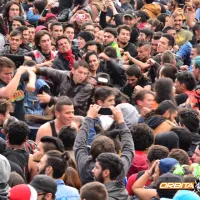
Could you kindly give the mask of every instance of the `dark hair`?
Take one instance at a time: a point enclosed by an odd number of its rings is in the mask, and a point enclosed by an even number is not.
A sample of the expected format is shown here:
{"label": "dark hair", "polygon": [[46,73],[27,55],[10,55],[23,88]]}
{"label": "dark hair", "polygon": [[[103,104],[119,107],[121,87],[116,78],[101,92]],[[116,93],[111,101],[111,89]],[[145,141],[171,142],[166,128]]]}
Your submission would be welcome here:
{"label": "dark hair", "polygon": [[48,35],[51,39],[51,36],[49,32],[45,30],[42,30],[38,31],[35,35],[35,40],[34,38],[35,42],[35,46],[39,49],[41,49],[41,47],[39,45],[41,38],[42,37],[45,35]]}
{"label": "dark hair", "polygon": [[175,43],[175,40],[173,36],[169,34],[165,33],[161,36],[164,37],[168,40],[168,46],[170,46],[174,47]]}
{"label": "dark hair", "polygon": [[136,124],[138,125],[133,125],[130,129],[131,133],[135,146],[135,150],[138,150],[143,151],[150,147],[153,144],[154,138],[153,130],[147,125],[145,124]]}
{"label": "dark hair", "polygon": [[61,153],[61,152],[54,150],[50,151],[48,151],[45,155],[47,156],[46,167],[51,166],[53,170],[53,175],[51,176],[55,179],[58,179],[62,177],[65,172],[65,171],[68,166],[67,162],[69,161],[70,157],[68,152]]}
{"label": "dark hair", "polygon": [[36,65],[36,62],[33,60],[25,60],[23,64],[24,65],[31,67],[32,67]]}
{"label": "dark hair", "polygon": [[180,165],[189,165],[189,163],[190,159],[188,155],[184,150],[180,149],[172,149],[169,154],[168,156],[169,158],[173,158],[177,160],[178,161]]}
{"label": "dark hair", "polygon": [[161,56],[161,60],[162,64],[166,64],[167,63],[171,64],[175,64],[175,55],[169,50],[165,51],[164,51]]}
{"label": "dark hair", "polygon": [[85,57],[85,61],[89,64],[89,60],[90,56],[95,55],[98,59],[98,55],[95,51],[91,51],[87,53]]}
{"label": "dark hair", "polygon": [[12,116],[8,116],[10,117],[4,121],[3,125],[3,129],[5,134],[8,134],[9,125],[14,122],[18,121],[18,119]]}
{"label": "dark hair", "polygon": [[131,26],[125,25],[120,25],[120,27],[119,25],[117,29],[118,35],[119,35],[122,29],[124,29],[128,31],[129,31],[130,35],[132,31],[133,30],[129,27]]}
{"label": "dark hair", "polygon": [[16,67],[14,62],[10,59],[6,57],[0,56],[0,72],[4,67],[8,68],[12,68],[15,69]]}
{"label": "dark hair", "polygon": [[21,32],[23,38],[23,32],[26,30],[28,30],[28,27],[24,25],[18,27],[14,30],[17,30]]}
{"label": "dark hair", "polygon": [[143,101],[144,99],[146,94],[150,94],[150,95],[154,96],[154,93],[151,91],[146,90],[143,90],[139,91],[135,93],[134,94],[132,99],[132,103],[133,105],[137,105],[137,101],[140,101],[138,100]]}
{"label": "dark hair", "polygon": [[158,15],[157,19],[165,25],[166,20],[167,19],[165,18],[170,16],[166,13],[160,13],[162,14]]}
{"label": "dark hair", "polygon": [[117,52],[115,48],[113,47],[109,46],[104,49],[104,53],[109,57],[112,58],[117,59]]}
{"label": "dark hair", "polygon": [[169,153],[169,152],[168,148],[160,145],[154,145],[150,147],[147,154],[147,158],[149,161],[151,163],[156,160],[159,160],[167,157]]}
{"label": "dark hair", "polygon": [[109,96],[114,95],[115,97],[115,91],[111,88],[106,86],[103,86],[96,88],[94,92],[94,101],[96,104],[98,100],[101,100],[103,103]]}
{"label": "dark hair", "polygon": [[58,138],[63,142],[65,150],[72,150],[73,148],[77,133],[76,129],[73,127],[69,126],[65,126],[61,128],[58,134]]}
{"label": "dark hair", "polygon": [[81,199],[90,200],[108,200],[108,195],[105,185],[99,182],[90,182],[92,183],[88,183],[81,187],[80,193],[80,197]]}
{"label": "dark hair", "polygon": [[21,32],[18,30],[13,30],[9,35],[10,37],[14,37],[20,35],[21,37],[22,40],[22,36],[23,37]]}
{"label": "dark hair", "polygon": [[70,105],[74,105],[73,104],[70,98],[66,96],[63,96],[59,97],[59,98],[55,106],[55,111],[60,112],[62,110],[62,106],[67,105],[72,106]]}
{"label": "dark hair", "polygon": [[163,115],[167,110],[171,111],[169,112],[172,113],[178,110],[177,106],[171,101],[169,100],[165,100],[161,102],[155,112],[156,114],[161,115]]}
{"label": "dark hair", "polygon": [[186,128],[182,127],[174,127],[170,130],[176,133],[178,135],[179,139],[179,148],[184,150],[187,151],[188,151],[192,141],[192,135],[190,131]]}
{"label": "dark hair", "polygon": [[168,26],[169,27],[165,27],[162,32],[166,34],[169,34],[167,32],[170,30],[176,30],[172,27]]}
{"label": "dark hair", "polygon": [[159,40],[162,36],[162,32],[154,32],[152,39],[157,40]]}
{"label": "dark hair", "polygon": [[121,104],[122,103],[126,103],[124,102],[129,103],[130,102],[130,98],[125,94],[118,89],[117,88],[113,88],[115,89],[116,96],[115,94],[115,105]]}
{"label": "dark hair", "polygon": [[21,16],[18,16],[14,17],[12,22],[12,24],[14,20],[19,22],[23,25],[25,25],[25,21]]}
{"label": "dark hair", "polygon": [[186,109],[181,109],[178,114],[179,117],[179,121],[182,127],[183,125],[191,132],[197,132],[197,131],[199,127],[200,120],[198,114],[198,112],[192,109],[190,109],[184,108]]}
{"label": "dark hair", "polygon": [[184,84],[187,90],[191,91],[192,90],[196,87],[196,81],[192,73],[188,72],[180,72],[176,74],[176,76],[177,80],[181,83],[179,84]]}
{"label": "dark hair", "polygon": [[195,31],[198,30],[200,30],[200,22],[196,22],[194,26],[193,25],[192,30],[194,37],[196,35]]}
{"label": "dark hair", "polygon": [[91,40],[87,42],[84,48],[87,50],[88,46],[93,46],[94,44],[97,48],[97,53],[99,53],[103,52],[103,46],[98,42],[94,40]]}
{"label": "dark hair", "polygon": [[22,176],[14,171],[11,171],[10,175],[9,176],[8,184],[10,187],[11,188],[17,185],[21,184],[25,184],[25,181]]}
{"label": "dark hair", "polygon": [[175,81],[176,77],[177,69],[174,65],[170,64],[165,64],[163,68],[162,66],[159,70],[160,71],[161,70],[160,74],[161,72],[161,76],[162,75],[167,78],[169,78],[173,80],[173,83]]}
{"label": "dark hair", "polygon": [[4,8],[3,17],[9,19],[9,11],[11,6],[13,5],[17,5],[19,8],[19,15],[20,17],[22,13],[21,6],[15,1],[8,1],[5,6]]}
{"label": "dark hair", "polygon": [[56,40],[56,46],[58,46],[58,41],[62,39],[66,39],[67,40],[70,45],[71,43],[69,39],[67,39],[69,38],[64,35],[60,35],[62,36],[58,36]]}
{"label": "dark hair", "polygon": [[153,19],[150,24],[153,26],[151,27],[155,27],[155,32],[160,31],[162,31],[164,27],[164,23],[163,23],[160,21],[156,19]]}
{"label": "dark hair", "polygon": [[14,145],[20,145],[24,143],[28,137],[30,133],[30,130],[28,126],[25,122],[21,121],[16,121],[14,122],[9,125],[8,132],[8,136],[9,144]]}
{"label": "dark hair", "polygon": [[87,21],[82,24],[80,29],[82,30],[80,31],[85,31],[86,27],[86,26],[91,25],[95,26],[94,25],[92,21]]}
{"label": "dark hair", "polygon": [[92,140],[90,153],[92,157],[93,162],[94,161],[96,161],[96,158],[102,153],[110,152],[111,153],[115,153],[115,146],[113,140],[106,136],[100,135],[98,135],[98,137],[97,135],[93,141]]}
{"label": "dark hair", "polygon": [[101,167],[103,171],[104,170],[108,169],[110,173],[110,177],[108,177],[112,180],[116,180],[116,179],[121,173],[123,169],[124,165],[122,161],[119,156],[113,153],[104,153],[100,154],[97,158],[97,163],[98,161]]}
{"label": "dark hair", "polygon": [[89,66],[87,62],[83,60],[78,60],[80,61],[75,61],[74,64],[74,70],[76,70],[80,67],[81,67],[85,68],[89,70]]}
{"label": "dark hair", "polygon": [[149,37],[150,41],[152,39],[153,35],[154,32],[151,30],[147,28],[144,28],[140,30],[140,33],[143,33],[147,36],[145,37]]}
{"label": "dark hair", "polygon": [[46,1],[39,0],[35,0],[33,3],[33,5],[38,11],[40,15],[44,9],[46,5]]}
{"label": "dark hair", "polygon": [[140,18],[139,22],[144,23],[145,21],[146,23],[149,18],[148,14],[145,12],[141,10],[136,10],[135,13],[137,17],[141,17]]}
{"label": "dark hair", "polygon": [[63,27],[62,23],[60,22],[53,22],[52,24],[51,22],[50,29],[52,31],[54,26],[62,26]]}
{"label": "dark hair", "polygon": [[12,105],[10,101],[6,99],[2,98],[0,98],[0,114],[4,116],[6,115],[6,112],[10,111],[12,107]]}
{"label": "dark hair", "polygon": [[73,23],[64,23],[63,25],[63,29],[65,33],[65,30],[69,27],[74,29],[75,28]]}
{"label": "dark hair", "polygon": [[117,32],[116,28],[106,27],[108,28],[104,28],[104,33],[107,32],[108,32],[114,36],[116,39],[118,35]]}
{"label": "dark hair", "polygon": [[153,3],[154,0],[144,0],[146,4],[150,4]]}
{"label": "dark hair", "polygon": [[158,104],[165,100],[171,100],[174,104],[175,102],[175,100],[173,96],[173,81],[169,78],[161,78],[157,80],[155,84],[155,90],[156,96],[155,94],[155,99]]}
{"label": "dark hair", "polygon": [[141,67],[140,69],[137,65],[133,64],[135,65],[132,65],[127,69],[125,73],[126,73],[127,76],[135,76],[136,78],[140,78],[142,76]]}
{"label": "dark hair", "polygon": [[149,42],[143,41],[138,43],[138,47],[140,47],[144,46],[149,48],[150,50],[151,48],[151,44]]}
{"label": "dark hair", "polygon": [[97,23],[94,23],[94,27],[96,28],[97,27],[101,30],[103,30],[101,26]]}

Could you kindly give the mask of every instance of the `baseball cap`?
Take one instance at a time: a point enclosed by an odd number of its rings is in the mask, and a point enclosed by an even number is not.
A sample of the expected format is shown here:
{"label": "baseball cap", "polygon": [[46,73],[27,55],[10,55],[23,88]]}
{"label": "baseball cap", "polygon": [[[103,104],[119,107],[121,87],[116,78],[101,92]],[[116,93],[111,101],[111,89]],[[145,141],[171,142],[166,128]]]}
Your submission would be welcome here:
{"label": "baseball cap", "polygon": [[165,159],[161,159],[159,164],[159,168],[161,173],[166,173],[170,171],[177,163],[178,165],[178,161],[176,159],[172,158],[163,158]]}
{"label": "baseball cap", "polygon": [[55,194],[57,190],[57,185],[54,179],[53,178],[46,175],[36,175],[30,183],[30,184],[37,192],[38,193],[50,193],[55,195]]}
{"label": "baseball cap", "polygon": [[132,18],[137,18],[137,16],[134,12],[133,10],[128,10],[124,12],[124,17],[128,16]]}
{"label": "baseball cap", "polygon": [[2,155],[0,155],[0,183],[6,183],[8,182],[11,170],[11,167],[9,162],[7,158]]}
{"label": "baseball cap", "polygon": [[43,26],[44,25],[40,25],[36,27],[35,31],[36,33],[40,31],[41,30],[47,30],[47,27]]}
{"label": "baseball cap", "polygon": [[45,20],[46,22],[49,18],[53,18],[56,19],[56,15],[55,15],[52,13],[47,13],[46,18],[45,16]]}
{"label": "baseball cap", "polygon": [[99,73],[95,76],[97,77],[95,78],[98,84],[100,84],[110,86],[111,85],[110,76],[109,74],[105,73]]}

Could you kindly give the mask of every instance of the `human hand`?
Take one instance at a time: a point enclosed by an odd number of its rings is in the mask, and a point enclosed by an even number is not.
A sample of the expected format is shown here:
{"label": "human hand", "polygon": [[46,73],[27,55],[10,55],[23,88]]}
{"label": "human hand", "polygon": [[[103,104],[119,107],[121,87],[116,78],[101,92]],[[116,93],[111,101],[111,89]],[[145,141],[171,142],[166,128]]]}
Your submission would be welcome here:
{"label": "human hand", "polygon": [[126,56],[128,60],[129,59],[131,58],[131,57],[130,53],[126,51],[126,52],[123,53],[123,56]]}
{"label": "human hand", "polygon": [[143,107],[140,112],[141,116],[144,117],[147,113],[151,111],[149,108]]}
{"label": "human hand", "polygon": [[91,104],[87,114],[87,117],[89,117],[93,119],[97,117],[98,115],[99,109],[100,111],[101,106],[100,106],[96,104],[92,105]]}
{"label": "human hand", "polygon": [[102,59],[106,60],[106,61],[110,60],[110,57],[109,57],[103,52],[99,54],[99,58]]}
{"label": "human hand", "polygon": [[51,67],[54,60],[52,58],[52,60],[44,62],[43,65],[44,66],[46,66]]}
{"label": "human hand", "polygon": [[113,106],[108,107],[110,108],[113,114],[113,117],[114,119],[117,123],[118,124],[125,122],[124,121],[123,115],[121,110]]}
{"label": "human hand", "polygon": [[151,66],[155,64],[156,62],[154,59],[150,58],[151,59],[148,59],[146,63],[150,65],[148,66]]}
{"label": "human hand", "polygon": [[143,90],[143,88],[141,86],[137,85],[136,85],[134,89],[134,92],[137,92]]}
{"label": "human hand", "polygon": [[186,65],[184,65],[180,67],[181,71],[188,71],[188,66]]}
{"label": "human hand", "polygon": [[51,98],[51,97],[47,92],[46,94],[43,90],[43,94],[39,94],[37,95],[37,99],[38,99],[40,103],[49,103]]}
{"label": "human hand", "polygon": [[150,169],[146,171],[148,172],[147,173],[151,176],[153,172],[153,171],[158,164],[159,166],[160,160],[158,160],[154,161],[154,162]]}

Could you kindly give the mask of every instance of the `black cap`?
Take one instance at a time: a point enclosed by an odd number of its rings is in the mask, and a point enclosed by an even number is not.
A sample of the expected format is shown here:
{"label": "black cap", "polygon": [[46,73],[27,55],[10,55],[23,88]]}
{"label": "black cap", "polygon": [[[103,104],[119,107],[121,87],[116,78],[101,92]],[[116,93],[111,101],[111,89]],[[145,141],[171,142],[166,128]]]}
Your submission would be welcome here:
{"label": "black cap", "polygon": [[101,73],[101,72],[97,74],[95,80],[96,78],[97,83],[109,86],[111,85],[110,76],[110,75],[106,73]]}
{"label": "black cap", "polygon": [[133,10],[127,10],[125,11],[123,16],[125,17],[128,16],[132,18],[137,18],[137,16],[134,12]]}
{"label": "black cap", "polygon": [[31,186],[35,188],[34,189],[38,192],[36,193],[50,193],[54,195],[57,191],[57,185],[54,179],[53,178],[46,175],[36,175],[30,183]]}

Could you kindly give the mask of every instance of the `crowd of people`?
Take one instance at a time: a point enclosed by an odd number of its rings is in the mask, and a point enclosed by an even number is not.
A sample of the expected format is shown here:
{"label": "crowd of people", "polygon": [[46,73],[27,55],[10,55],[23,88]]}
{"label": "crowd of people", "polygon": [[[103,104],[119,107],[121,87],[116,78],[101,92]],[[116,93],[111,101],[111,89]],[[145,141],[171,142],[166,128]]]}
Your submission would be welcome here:
{"label": "crowd of people", "polygon": [[[0,163],[0,200],[160,200],[170,199],[177,200],[200,200],[200,190],[200,54],[200,0],[104,0],[1,0],[0,5]],[[183,183],[186,182],[195,183],[192,190],[176,188],[162,189],[162,183]]]}

